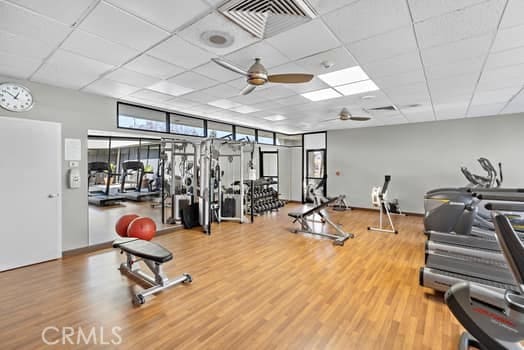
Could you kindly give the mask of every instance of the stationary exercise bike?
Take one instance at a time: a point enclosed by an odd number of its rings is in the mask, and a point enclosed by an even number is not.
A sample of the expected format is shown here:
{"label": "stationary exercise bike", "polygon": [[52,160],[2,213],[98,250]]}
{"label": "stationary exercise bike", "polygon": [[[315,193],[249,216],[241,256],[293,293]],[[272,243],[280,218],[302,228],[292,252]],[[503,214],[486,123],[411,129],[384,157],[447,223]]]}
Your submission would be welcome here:
{"label": "stationary exercise bike", "polygon": [[508,218],[498,213],[494,219],[496,235],[504,256],[519,288],[519,293],[508,290],[501,292],[495,289],[467,282],[461,282],[452,286],[445,294],[445,300],[451,311],[468,332],[461,335],[459,346],[459,350],[467,350],[472,346],[483,350],[514,349],[524,349],[519,343],[524,337],[524,245],[512,227]]}
{"label": "stationary exercise bike", "polygon": [[[378,186],[372,188],[371,199],[373,206],[379,208],[379,227],[374,227],[368,226],[367,229],[373,231],[386,232],[398,234],[398,230],[395,229],[391,216],[393,214],[402,215],[406,215],[401,211],[398,199],[396,199],[389,201],[387,197],[387,193],[389,184],[391,180],[391,175],[385,175],[385,179],[384,183],[382,187]],[[386,215],[390,225],[390,229],[383,227],[383,217],[384,211]]]}

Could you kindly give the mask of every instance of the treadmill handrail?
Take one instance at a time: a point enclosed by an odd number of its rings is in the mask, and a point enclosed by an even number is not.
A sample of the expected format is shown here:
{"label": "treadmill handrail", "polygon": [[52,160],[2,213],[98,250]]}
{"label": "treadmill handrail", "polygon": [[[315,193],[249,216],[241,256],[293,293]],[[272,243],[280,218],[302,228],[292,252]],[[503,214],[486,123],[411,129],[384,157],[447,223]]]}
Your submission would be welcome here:
{"label": "treadmill handrail", "polygon": [[494,218],[495,230],[498,242],[505,257],[509,267],[521,291],[524,292],[524,245],[515,231],[507,217],[501,214],[497,214]]}
{"label": "treadmill handrail", "polygon": [[524,202],[524,193],[518,192],[514,193],[510,193],[506,192],[500,193],[493,192],[489,193],[480,193],[476,192],[472,194],[480,200],[494,200],[505,201]]}
{"label": "treadmill handrail", "polygon": [[510,203],[494,203],[490,202],[485,205],[485,209],[492,211],[503,211],[520,212],[524,212],[524,204]]}

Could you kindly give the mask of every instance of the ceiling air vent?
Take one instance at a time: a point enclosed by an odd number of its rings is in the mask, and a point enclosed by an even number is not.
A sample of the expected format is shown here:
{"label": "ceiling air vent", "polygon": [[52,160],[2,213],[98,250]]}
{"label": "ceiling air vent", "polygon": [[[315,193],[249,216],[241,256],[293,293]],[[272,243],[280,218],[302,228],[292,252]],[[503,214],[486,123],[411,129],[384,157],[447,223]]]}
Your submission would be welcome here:
{"label": "ceiling air vent", "polygon": [[386,106],[373,108],[369,108],[368,110],[373,111],[394,111],[397,109],[392,105],[388,106]]}
{"label": "ceiling air vent", "polygon": [[253,35],[261,39],[270,37],[315,18],[315,14],[311,7],[303,0],[230,0],[218,8],[222,14]]}

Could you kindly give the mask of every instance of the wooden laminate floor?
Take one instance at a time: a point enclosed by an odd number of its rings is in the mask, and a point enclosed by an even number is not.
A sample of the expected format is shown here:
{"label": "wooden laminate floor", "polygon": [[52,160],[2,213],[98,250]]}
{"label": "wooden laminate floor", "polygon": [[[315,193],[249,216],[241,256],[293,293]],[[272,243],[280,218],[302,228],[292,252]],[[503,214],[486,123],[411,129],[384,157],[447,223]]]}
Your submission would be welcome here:
{"label": "wooden laminate floor", "polygon": [[[0,306],[0,348],[5,349],[32,349],[47,348],[41,339],[42,330],[47,326],[81,328],[87,332],[91,326],[102,327],[107,339],[111,339],[111,327],[121,327],[122,349],[431,349],[455,349],[462,329],[443,303],[441,294],[434,295],[418,285],[418,271],[424,260],[424,238],[421,217],[395,217],[400,233],[396,235],[366,231],[367,225],[377,223],[377,214],[369,211],[333,212],[332,217],[357,236],[342,247],[332,245],[331,241],[288,233],[292,224],[285,213],[294,207],[289,205],[279,213],[257,218],[255,224],[224,223],[213,227],[212,236],[203,235],[198,229],[177,231],[154,239],[175,253],[175,261],[166,264],[165,269],[170,277],[185,272],[191,273],[194,281],[191,285],[180,285],[151,298],[141,307],[133,307],[130,301],[134,283],[121,275],[117,268],[123,256],[111,249],[41,264],[0,274],[3,296]],[[97,348],[92,344],[82,346],[68,345],[64,348]],[[56,333],[47,333],[49,340],[60,340]]]}

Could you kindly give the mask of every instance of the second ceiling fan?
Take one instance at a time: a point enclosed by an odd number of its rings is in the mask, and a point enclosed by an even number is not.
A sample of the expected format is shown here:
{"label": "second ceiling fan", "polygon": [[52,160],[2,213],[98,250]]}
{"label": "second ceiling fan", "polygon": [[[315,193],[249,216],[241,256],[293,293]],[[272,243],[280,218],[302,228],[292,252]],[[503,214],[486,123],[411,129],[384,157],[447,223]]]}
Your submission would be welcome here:
{"label": "second ceiling fan", "polygon": [[325,122],[339,120],[345,121],[349,120],[358,121],[367,121],[371,119],[371,117],[367,115],[352,115],[347,108],[344,107],[340,112],[337,117],[338,118],[333,118],[325,120],[320,121]]}
{"label": "second ceiling fan", "polygon": [[275,83],[283,83],[288,84],[305,83],[311,81],[314,75],[310,74],[295,73],[285,74],[279,74],[269,75],[267,71],[260,61],[260,58],[255,58],[255,63],[246,71],[227,61],[217,58],[212,58],[212,61],[221,66],[229,70],[245,76],[248,84],[240,93],[242,95],[246,95],[252,92],[257,86],[261,86],[268,82]]}

